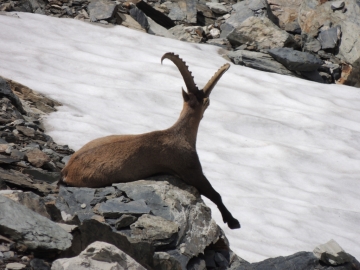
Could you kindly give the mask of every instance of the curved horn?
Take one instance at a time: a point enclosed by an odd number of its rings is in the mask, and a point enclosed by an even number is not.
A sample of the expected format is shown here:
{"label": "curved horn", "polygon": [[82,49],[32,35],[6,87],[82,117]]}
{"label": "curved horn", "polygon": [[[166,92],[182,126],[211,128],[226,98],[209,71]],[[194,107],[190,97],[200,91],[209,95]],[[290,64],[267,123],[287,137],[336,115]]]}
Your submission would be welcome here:
{"label": "curved horn", "polygon": [[186,85],[188,91],[192,93],[196,94],[199,90],[194,81],[194,79],[191,72],[189,71],[188,67],[184,61],[177,55],[173,53],[168,52],[163,55],[161,59],[161,64],[165,58],[166,58],[172,61],[178,68],[183,78]]}
{"label": "curved horn", "polygon": [[208,82],[203,89],[203,90],[205,97],[209,97],[210,94],[212,90],[215,86],[224,73],[229,69],[230,65],[231,64],[227,64],[229,63],[225,64],[220,68],[219,69]]}

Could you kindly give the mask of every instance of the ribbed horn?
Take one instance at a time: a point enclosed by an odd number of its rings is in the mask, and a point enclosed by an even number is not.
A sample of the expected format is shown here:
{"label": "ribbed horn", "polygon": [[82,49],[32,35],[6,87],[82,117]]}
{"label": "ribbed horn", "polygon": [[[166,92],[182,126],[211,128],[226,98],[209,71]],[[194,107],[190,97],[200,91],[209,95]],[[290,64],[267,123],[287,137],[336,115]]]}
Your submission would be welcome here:
{"label": "ribbed horn", "polygon": [[227,64],[229,63],[225,64],[220,68],[219,69],[208,82],[203,89],[203,90],[205,97],[209,97],[210,94],[212,90],[215,86],[224,73],[229,69],[230,65],[231,64]]}
{"label": "ribbed horn", "polygon": [[197,94],[199,90],[194,81],[194,79],[191,72],[189,71],[188,67],[184,61],[177,55],[173,53],[168,52],[163,55],[161,59],[161,64],[165,58],[166,58],[170,60],[176,65],[180,72],[183,78],[186,85],[188,91],[194,94]]}

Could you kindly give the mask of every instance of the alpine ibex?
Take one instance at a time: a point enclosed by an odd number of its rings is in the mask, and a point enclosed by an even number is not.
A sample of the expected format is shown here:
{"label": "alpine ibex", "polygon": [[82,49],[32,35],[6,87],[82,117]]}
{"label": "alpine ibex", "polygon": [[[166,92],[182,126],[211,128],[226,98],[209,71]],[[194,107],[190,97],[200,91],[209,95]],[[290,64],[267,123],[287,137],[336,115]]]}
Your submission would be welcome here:
{"label": "alpine ibex", "polygon": [[184,182],[197,188],[200,193],[216,204],[222,214],[223,220],[231,229],[240,228],[240,223],[231,214],[223,203],[220,195],[214,189],[203,173],[196,149],[196,141],[199,124],[205,111],[209,105],[209,95],[220,78],[228,69],[230,65],[226,64],[221,67],[208,82],[201,91],[197,88],[191,73],[183,60],[173,53],[167,53],[162,56],[161,63],[165,59],[169,59],[178,67],[187,88],[187,92],[182,89],[183,102],[183,108],[179,118],[173,126],[167,129],[138,135],[113,135],[93,140],[74,153],[66,166],[62,171],[62,182],[70,186],[85,187],[102,187],[114,183],[135,181],[160,173],[170,174],[179,176]]}

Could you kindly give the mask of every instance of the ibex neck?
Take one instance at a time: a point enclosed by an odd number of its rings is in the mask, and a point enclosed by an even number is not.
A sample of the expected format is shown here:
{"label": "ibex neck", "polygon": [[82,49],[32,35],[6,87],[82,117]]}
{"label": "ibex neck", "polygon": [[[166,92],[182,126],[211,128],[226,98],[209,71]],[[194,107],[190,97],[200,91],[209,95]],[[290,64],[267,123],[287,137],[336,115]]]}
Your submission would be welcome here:
{"label": "ibex neck", "polygon": [[186,111],[183,110],[178,120],[177,121],[170,129],[175,133],[176,137],[179,137],[183,139],[189,143],[195,148],[198,129],[201,118],[194,115],[190,112],[185,110]]}

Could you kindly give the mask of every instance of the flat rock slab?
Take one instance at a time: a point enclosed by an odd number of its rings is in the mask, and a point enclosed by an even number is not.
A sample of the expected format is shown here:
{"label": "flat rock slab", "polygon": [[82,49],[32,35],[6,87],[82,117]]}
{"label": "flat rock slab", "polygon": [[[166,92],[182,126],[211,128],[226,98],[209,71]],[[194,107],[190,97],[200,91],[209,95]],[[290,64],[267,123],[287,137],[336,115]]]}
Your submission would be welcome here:
{"label": "flat rock slab", "polygon": [[91,1],[87,8],[90,18],[91,21],[95,21],[104,20],[110,19],[113,15],[115,10],[116,5],[114,2],[107,0],[94,0],[92,1]]}
{"label": "flat rock slab", "polygon": [[268,53],[277,61],[283,65],[290,70],[299,71],[313,71],[318,69],[324,62],[310,53],[297,51],[290,48],[276,48],[268,50]]}
{"label": "flat rock slab", "polygon": [[336,47],[340,38],[340,36],[341,32],[339,27],[333,27],[331,28],[320,32],[318,39],[320,41],[322,50],[323,49],[331,49]]}
{"label": "flat rock slab", "polygon": [[131,201],[127,203],[123,202],[121,198],[114,198],[116,199],[111,199],[105,202],[101,203],[99,207],[98,208],[98,212],[102,215],[107,218],[117,218],[121,216],[123,214],[149,214],[151,209],[146,205],[145,200],[140,199],[140,200],[135,201]]}
{"label": "flat rock slab", "polygon": [[65,250],[71,246],[72,236],[55,223],[48,219],[32,211],[26,207],[17,203],[10,199],[0,195],[0,229],[3,235],[20,244],[26,245],[28,249],[34,251],[35,253],[40,252],[46,254],[47,252],[50,257],[52,252]]}
{"label": "flat rock slab", "polygon": [[286,75],[295,76],[295,74],[280,63],[274,60],[269,54],[263,53],[244,50],[233,51],[229,52],[228,56],[235,64],[242,65],[259,70],[281,74]]}

